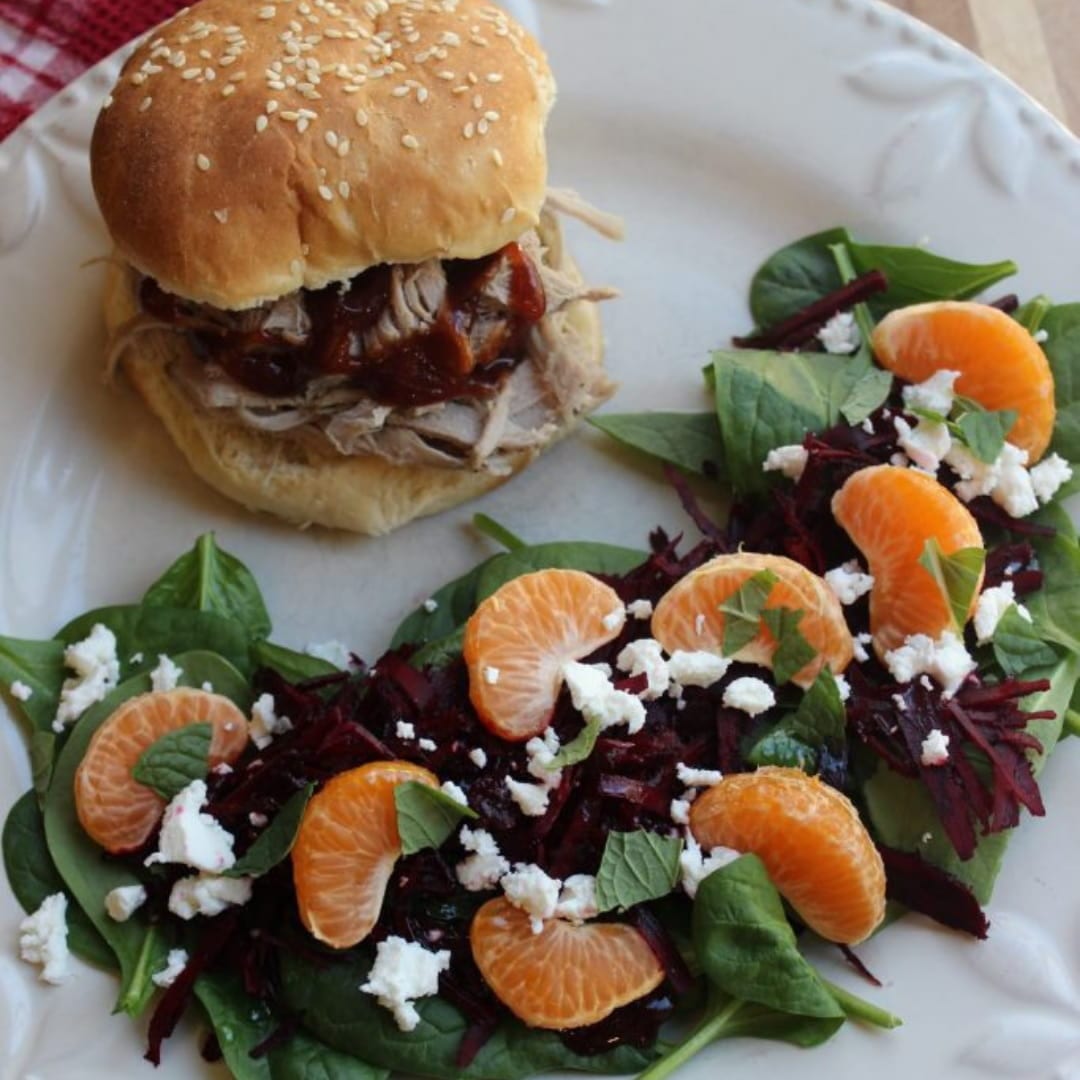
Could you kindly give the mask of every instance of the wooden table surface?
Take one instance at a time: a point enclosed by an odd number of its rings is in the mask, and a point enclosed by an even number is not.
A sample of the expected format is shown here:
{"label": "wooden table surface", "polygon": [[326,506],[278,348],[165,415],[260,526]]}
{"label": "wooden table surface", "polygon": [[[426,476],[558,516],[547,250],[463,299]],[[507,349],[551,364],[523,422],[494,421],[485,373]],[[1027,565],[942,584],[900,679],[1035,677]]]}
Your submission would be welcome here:
{"label": "wooden table surface", "polygon": [[923,20],[977,53],[1012,79],[1075,131],[1080,129],[1080,0],[888,0],[895,6]]}

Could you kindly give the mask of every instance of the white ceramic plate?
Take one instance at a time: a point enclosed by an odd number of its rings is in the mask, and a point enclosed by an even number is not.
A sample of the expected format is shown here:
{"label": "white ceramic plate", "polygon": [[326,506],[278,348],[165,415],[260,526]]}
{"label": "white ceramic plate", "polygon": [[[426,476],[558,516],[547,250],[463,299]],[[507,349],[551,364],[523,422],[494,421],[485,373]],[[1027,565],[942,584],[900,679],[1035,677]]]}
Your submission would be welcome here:
{"label": "white ceramic plate", "polygon": [[[534,11],[562,87],[550,137],[553,179],[626,216],[630,239],[618,248],[575,228],[575,245],[591,277],[621,286],[627,298],[605,310],[611,368],[623,382],[616,408],[701,407],[699,369],[707,351],[746,326],[747,275],[767,252],[804,232],[843,222],[865,236],[906,243],[928,237],[941,252],[974,259],[1015,258],[1023,268],[1019,290],[1077,298],[1076,253],[1080,248],[1080,144],[1007,81],[929,29],[869,0],[621,0],[611,4],[542,0]],[[133,599],[196,534],[210,528],[254,569],[278,618],[277,638],[295,644],[338,637],[373,657],[402,613],[488,550],[465,527],[479,508],[533,540],[585,537],[639,545],[653,524],[685,525],[666,486],[592,432],[569,441],[492,497],[377,541],[296,531],[240,511],[194,480],[161,430],[127,392],[101,386],[100,269],[82,265],[109,250],[90,192],[85,155],[96,110],[119,66],[115,57],[66,90],[0,147],[0,632],[45,637],[71,616],[99,603]],[[861,950],[887,985],[874,997],[904,1017],[906,1026],[890,1034],[847,1027],[826,1047],[808,1052],[751,1040],[720,1045],[686,1069],[687,1080],[752,1067],[757,1077],[914,1076],[1080,1077],[1080,964],[1074,822],[1080,818],[1080,750],[1067,744],[1044,773],[1049,820],[1022,825],[994,902],[992,939],[981,945],[910,918]],[[7,1076],[50,1080],[151,1075],[140,1061],[142,1032],[125,1017],[109,1017],[114,983],[86,967],[63,989],[45,988],[14,954],[19,911],[0,887],[0,1061]],[[30,783],[23,745],[11,722],[0,734],[0,813]],[[191,1032],[168,1047],[162,1078],[202,1075]],[[830,956],[822,957],[835,978],[865,990]]]}

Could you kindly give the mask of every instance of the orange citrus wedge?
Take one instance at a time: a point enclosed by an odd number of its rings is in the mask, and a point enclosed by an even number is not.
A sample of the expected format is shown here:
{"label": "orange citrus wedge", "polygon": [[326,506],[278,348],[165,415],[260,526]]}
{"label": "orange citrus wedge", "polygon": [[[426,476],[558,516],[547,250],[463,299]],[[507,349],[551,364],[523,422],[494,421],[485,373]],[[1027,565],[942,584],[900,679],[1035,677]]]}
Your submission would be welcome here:
{"label": "orange citrus wedge", "polygon": [[853,945],[867,938],[883,920],[885,908],[885,874],[882,859],[853,805],[843,794],[796,768],[763,767],[752,773],[728,775],[697,799],[690,810],[690,831],[705,851],[720,846],[760,857],[774,885],[809,927],[827,940]]}
{"label": "orange citrus wedge", "polygon": [[167,733],[190,724],[211,723],[213,730],[209,756],[210,767],[236,760],[249,742],[247,718],[231,700],[216,694],[186,687],[167,691],[142,694],[123,703],[98,727],[76,772],[74,786],[76,813],[85,832],[106,851],[116,854],[137,850],[149,839],[161,819],[166,800],[132,778],[132,770],[145,750]]}
{"label": "orange citrus wedge", "polygon": [[401,850],[394,793],[395,786],[410,780],[438,788],[438,777],[423,767],[402,761],[376,761],[335,776],[311,799],[305,810],[292,852],[293,876],[301,921],[314,937],[335,948],[348,948],[364,940],[377,922],[388,883]]}

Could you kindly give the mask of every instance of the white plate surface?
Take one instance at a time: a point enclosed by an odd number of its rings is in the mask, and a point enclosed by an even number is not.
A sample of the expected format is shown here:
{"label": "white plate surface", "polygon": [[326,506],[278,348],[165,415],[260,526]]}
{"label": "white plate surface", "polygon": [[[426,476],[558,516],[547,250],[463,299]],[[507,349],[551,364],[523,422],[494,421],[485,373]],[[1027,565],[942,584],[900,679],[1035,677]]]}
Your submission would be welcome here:
{"label": "white plate surface", "polygon": [[[861,235],[907,244],[928,237],[941,252],[976,260],[1014,257],[1023,267],[1019,291],[1078,297],[1080,144],[1007,81],[937,34],[870,0],[624,0],[609,4],[542,0],[525,14],[538,22],[561,85],[550,133],[553,179],[626,216],[630,238],[619,248],[574,228],[575,246],[591,278],[621,286],[626,298],[605,308],[610,366],[622,383],[617,409],[701,407],[699,369],[707,351],[746,326],[747,275],[768,251],[806,231],[845,222]],[[651,525],[686,525],[665,485],[592,432],[566,442],[501,492],[376,541],[292,530],[235,508],[194,480],[161,430],[127,392],[101,386],[100,268],[82,265],[109,250],[89,188],[85,155],[96,110],[118,69],[115,57],[71,86],[0,147],[0,603],[0,632],[44,637],[77,612],[101,603],[131,599],[206,528],[254,569],[277,616],[277,638],[296,645],[337,637],[373,657],[403,612],[488,551],[466,528],[478,508],[533,540],[582,537],[641,545]],[[912,918],[863,948],[864,959],[887,983],[874,997],[904,1017],[906,1026],[891,1034],[848,1027],[827,1047],[809,1052],[751,1040],[720,1045],[685,1070],[687,1080],[752,1067],[760,1080],[783,1077],[1050,1077],[1080,1076],[1080,907],[1074,824],[1080,817],[1080,788],[1068,774],[1080,766],[1080,748],[1066,744],[1044,773],[1048,820],[1022,825],[993,904],[991,941],[980,945]],[[4,1076],[52,1080],[151,1075],[140,1061],[142,1031],[124,1017],[109,1017],[113,981],[85,967],[62,989],[45,988],[14,955],[19,911],[0,887],[0,1065]],[[0,724],[0,814],[30,781],[22,742],[12,722]],[[161,1078],[203,1076],[191,1032],[169,1046]],[[833,977],[863,989],[831,956],[822,955]]]}

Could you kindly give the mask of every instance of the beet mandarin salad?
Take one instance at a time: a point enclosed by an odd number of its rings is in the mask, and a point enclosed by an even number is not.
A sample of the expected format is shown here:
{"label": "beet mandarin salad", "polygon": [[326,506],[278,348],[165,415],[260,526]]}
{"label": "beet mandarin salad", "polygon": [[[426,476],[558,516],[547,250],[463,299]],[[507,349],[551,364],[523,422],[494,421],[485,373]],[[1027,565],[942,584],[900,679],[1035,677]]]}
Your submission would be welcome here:
{"label": "beet mandarin salad", "polygon": [[[240,1077],[413,1075],[508,1080],[566,1069],[665,1078],[713,1041],[742,1035],[816,1047],[849,1021],[893,1029],[899,1018],[827,980],[805,956],[810,940],[834,943],[876,991],[854,948],[909,909],[977,939],[992,931],[983,910],[1022,812],[1044,814],[1038,774],[1057,743],[1080,726],[1071,706],[1080,670],[1080,544],[1062,503],[1080,453],[1080,304],[978,298],[1016,267],[959,263],[920,249],[864,244],[836,228],[782,248],[760,267],[750,288],[755,330],[712,356],[705,377],[713,407],[702,413],[607,414],[593,422],[624,443],[660,459],[701,536],[690,540],[656,529],[641,550],[594,542],[527,543],[481,514],[475,526],[506,549],[440,589],[405,619],[372,667],[335,642],[299,652],[271,641],[271,622],[253,574],[205,534],[136,603],[91,610],[45,641],[0,638],[0,679],[27,730],[34,786],[11,807],[2,838],[8,882],[25,910],[18,948],[49,984],[75,977],[68,954],[118,972],[117,1011],[146,1017],[149,1062],[189,1010],[209,1024],[202,1052]],[[733,497],[725,521],[705,507],[713,487]]]}

